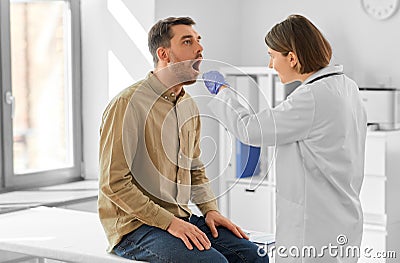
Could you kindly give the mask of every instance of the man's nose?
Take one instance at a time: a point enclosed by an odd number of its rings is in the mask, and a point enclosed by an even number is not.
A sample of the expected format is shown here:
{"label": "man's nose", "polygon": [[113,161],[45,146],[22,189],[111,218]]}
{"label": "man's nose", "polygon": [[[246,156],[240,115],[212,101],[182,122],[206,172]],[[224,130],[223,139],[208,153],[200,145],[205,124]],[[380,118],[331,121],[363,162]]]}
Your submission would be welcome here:
{"label": "man's nose", "polygon": [[199,42],[197,42],[198,46],[197,48],[197,52],[200,53],[202,52],[204,48],[203,47]]}

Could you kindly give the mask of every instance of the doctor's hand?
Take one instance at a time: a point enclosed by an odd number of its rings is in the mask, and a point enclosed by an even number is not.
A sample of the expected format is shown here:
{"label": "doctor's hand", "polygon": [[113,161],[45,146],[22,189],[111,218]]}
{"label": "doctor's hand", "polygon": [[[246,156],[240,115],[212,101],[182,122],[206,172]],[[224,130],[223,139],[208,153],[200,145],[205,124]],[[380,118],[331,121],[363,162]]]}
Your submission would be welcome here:
{"label": "doctor's hand", "polygon": [[236,236],[240,238],[244,238],[248,240],[249,238],[240,227],[236,225],[227,218],[221,215],[218,211],[213,210],[206,213],[205,219],[206,223],[210,229],[213,237],[216,238],[218,237],[218,232],[216,227],[221,226],[226,228],[236,235]]}
{"label": "doctor's hand", "polygon": [[181,239],[189,250],[192,250],[193,248],[192,244],[194,244],[200,251],[207,250],[211,248],[211,243],[205,233],[196,226],[179,218],[175,217],[167,228],[167,232],[180,239]]}
{"label": "doctor's hand", "polygon": [[224,77],[220,72],[216,71],[210,71],[203,73],[202,77],[204,81],[204,83],[208,90],[213,94],[217,94],[219,91],[219,90],[229,86],[230,85],[226,82]]}

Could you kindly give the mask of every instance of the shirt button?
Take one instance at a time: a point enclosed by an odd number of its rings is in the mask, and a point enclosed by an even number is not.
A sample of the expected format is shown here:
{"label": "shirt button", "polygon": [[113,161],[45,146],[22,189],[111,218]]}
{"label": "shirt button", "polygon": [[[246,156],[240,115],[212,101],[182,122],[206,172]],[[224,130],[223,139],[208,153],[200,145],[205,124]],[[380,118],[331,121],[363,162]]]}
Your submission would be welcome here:
{"label": "shirt button", "polygon": [[174,97],[175,95],[175,93],[171,93],[170,96]]}
{"label": "shirt button", "polygon": [[176,181],[178,182],[179,185],[181,182],[181,180]]}
{"label": "shirt button", "polygon": [[182,155],[180,153],[179,155],[179,159],[182,159]]}
{"label": "shirt button", "polygon": [[164,98],[168,100],[168,96],[164,96]]}

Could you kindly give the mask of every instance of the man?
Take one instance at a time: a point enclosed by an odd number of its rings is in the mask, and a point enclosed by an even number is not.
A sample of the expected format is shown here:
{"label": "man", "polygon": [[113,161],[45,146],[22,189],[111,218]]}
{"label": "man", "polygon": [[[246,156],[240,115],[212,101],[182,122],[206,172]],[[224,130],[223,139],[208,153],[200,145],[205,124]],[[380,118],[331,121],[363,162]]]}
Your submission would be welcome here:
{"label": "man", "polygon": [[[100,133],[100,186],[98,206],[100,219],[106,233],[109,243],[108,251],[126,258],[155,262],[268,262],[268,257],[262,257],[257,254],[258,247],[249,241],[247,236],[241,229],[219,213],[215,198],[211,191],[200,156],[200,116],[196,105],[182,86],[194,83],[199,72],[203,48],[200,43],[200,36],[192,27],[195,23],[191,18],[185,17],[176,18],[171,17],[157,22],[149,32],[149,48],[155,64],[155,69],[143,80],[136,83],[124,90],[110,102],[104,113]],[[205,217],[199,217],[192,214],[188,206],[189,199],[196,204]]]}

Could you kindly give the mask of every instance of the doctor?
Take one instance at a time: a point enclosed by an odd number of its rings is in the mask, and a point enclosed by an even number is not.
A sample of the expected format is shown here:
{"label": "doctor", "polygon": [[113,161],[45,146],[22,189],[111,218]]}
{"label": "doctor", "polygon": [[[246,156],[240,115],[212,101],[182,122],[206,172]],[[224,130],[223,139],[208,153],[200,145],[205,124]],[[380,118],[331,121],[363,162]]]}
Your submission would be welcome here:
{"label": "doctor", "polygon": [[339,253],[351,246],[360,246],[363,226],[363,216],[359,195],[363,179],[365,142],[367,125],[366,114],[360,98],[357,84],[343,73],[343,66],[329,66],[332,53],[331,46],[318,29],[306,18],[300,15],[291,15],[285,20],[275,25],[265,37],[270,57],[269,67],[275,69],[282,83],[289,83],[297,80],[303,82],[290,96],[277,107],[254,114],[238,102],[236,94],[225,81],[222,75],[216,71],[206,72],[203,76],[206,87],[216,95],[209,105],[219,120],[238,138],[245,143],[257,146],[277,146],[276,173],[276,205],[277,209],[276,246],[275,256],[277,262],[357,262],[357,257],[350,253]]}

